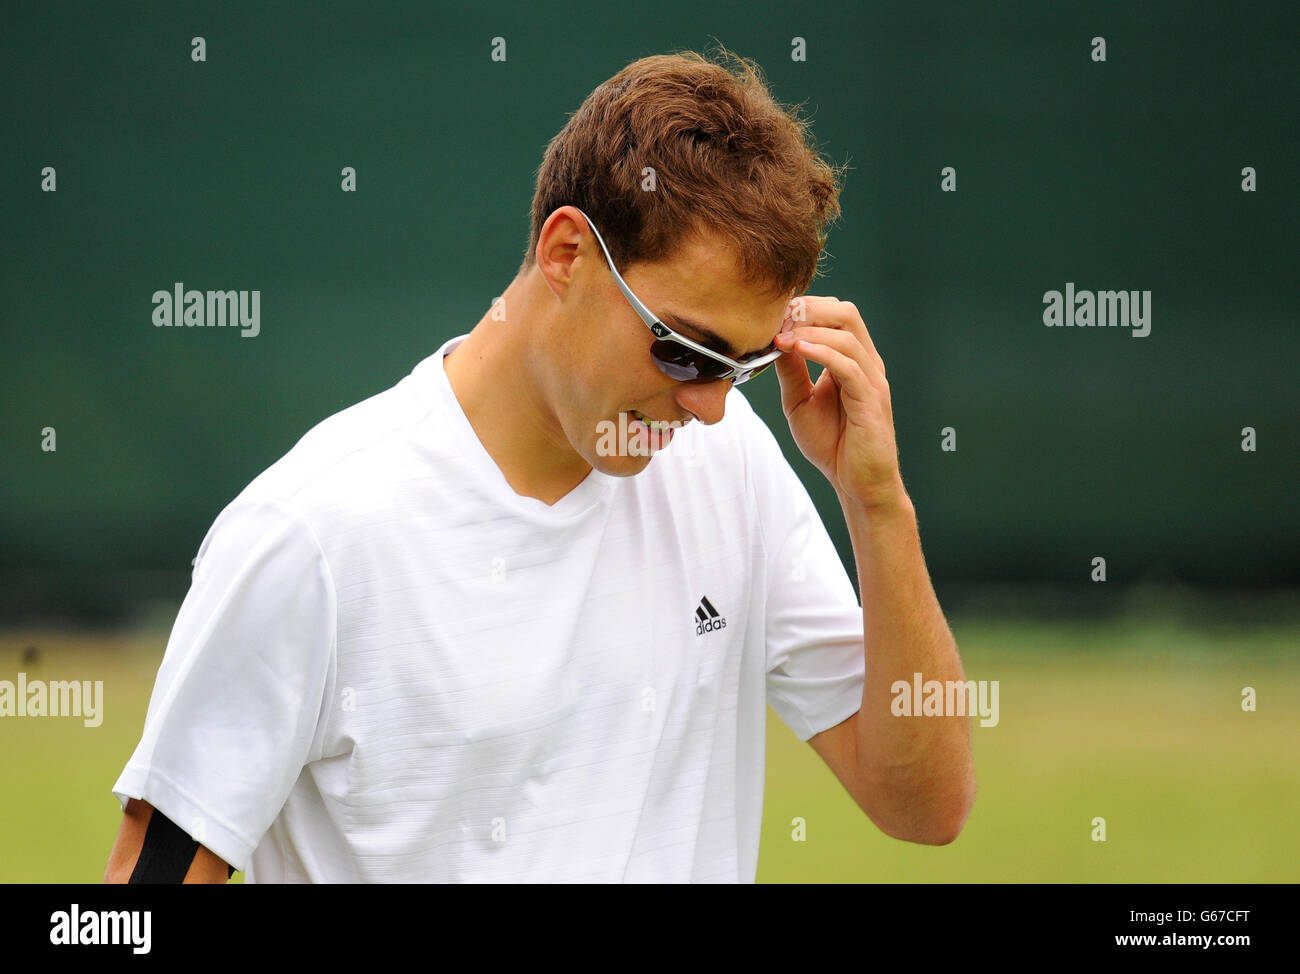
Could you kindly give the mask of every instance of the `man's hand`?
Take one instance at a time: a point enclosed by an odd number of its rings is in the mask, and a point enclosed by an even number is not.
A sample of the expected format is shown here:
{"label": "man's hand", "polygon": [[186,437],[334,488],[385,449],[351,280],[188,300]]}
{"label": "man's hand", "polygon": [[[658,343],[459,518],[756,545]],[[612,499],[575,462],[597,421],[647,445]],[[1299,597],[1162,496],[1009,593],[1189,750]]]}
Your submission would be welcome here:
{"label": "man's hand", "polygon": [[[794,439],[804,456],[831,482],[842,500],[870,509],[895,502],[905,496],[899,466],[889,389],[883,363],[854,304],[833,297],[803,296],[792,300],[782,331],[776,338],[776,347],[787,353],[774,362],[782,393],[782,406]],[[815,384],[811,379],[807,359],[826,367]]]}

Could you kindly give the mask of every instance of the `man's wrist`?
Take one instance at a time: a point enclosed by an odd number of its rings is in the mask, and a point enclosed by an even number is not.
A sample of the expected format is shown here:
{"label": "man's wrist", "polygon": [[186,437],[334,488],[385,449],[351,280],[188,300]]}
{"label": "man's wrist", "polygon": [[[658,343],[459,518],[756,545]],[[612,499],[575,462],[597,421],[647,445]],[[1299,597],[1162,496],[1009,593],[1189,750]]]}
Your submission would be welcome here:
{"label": "man's wrist", "polygon": [[842,507],[847,517],[864,516],[872,520],[915,520],[915,508],[900,479],[894,484],[880,490],[867,499],[851,498],[837,492]]}

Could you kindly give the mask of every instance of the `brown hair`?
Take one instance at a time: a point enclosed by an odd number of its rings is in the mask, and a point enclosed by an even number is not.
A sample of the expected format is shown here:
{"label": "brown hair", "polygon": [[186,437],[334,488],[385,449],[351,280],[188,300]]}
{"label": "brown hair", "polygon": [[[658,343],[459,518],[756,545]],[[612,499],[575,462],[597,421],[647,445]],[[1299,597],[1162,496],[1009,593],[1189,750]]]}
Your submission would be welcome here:
{"label": "brown hair", "polygon": [[[693,52],[651,56],[633,62],[593,91],[549,144],[537,174],[529,242],[522,269],[532,266],[543,223],[559,207],[573,204],[592,217],[620,271],[637,261],[669,258],[682,241],[700,230],[719,234],[736,248],[745,280],[778,297],[803,294],[817,274],[827,224],[838,217],[842,168],[830,166],[807,141],[807,122],[773,100],[757,64],[722,49],[720,64]],[[646,166],[653,169],[654,192],[644,191]]]}

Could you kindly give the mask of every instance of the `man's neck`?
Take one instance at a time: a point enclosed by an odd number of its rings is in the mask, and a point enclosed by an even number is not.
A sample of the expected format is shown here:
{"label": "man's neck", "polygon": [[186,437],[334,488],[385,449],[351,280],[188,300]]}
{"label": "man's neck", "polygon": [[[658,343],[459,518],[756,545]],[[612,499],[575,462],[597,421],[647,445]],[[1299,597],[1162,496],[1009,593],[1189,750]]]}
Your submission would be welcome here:
{"label": "man's neck", "polygon": [[[492,319],[490,310],[453,352],[444,356],[443,363],[453,392],[479,440],[516,493],[553,505],[585,480],[592,468],[571,447],[537,381],[536,371],[528,368],[527,328],[520,321],[509,324]],[[512,315],[523,315],[526,299],[517,280],[504,295]]]}

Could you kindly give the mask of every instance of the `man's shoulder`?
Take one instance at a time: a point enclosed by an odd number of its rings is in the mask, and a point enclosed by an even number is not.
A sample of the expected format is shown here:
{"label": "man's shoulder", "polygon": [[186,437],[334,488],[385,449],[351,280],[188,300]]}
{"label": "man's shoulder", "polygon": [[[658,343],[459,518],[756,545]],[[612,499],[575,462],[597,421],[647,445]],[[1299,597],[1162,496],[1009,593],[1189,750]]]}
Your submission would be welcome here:
{"label": "man's shoulder", "polygon": [[745,491],[755,478],[770,476],[772,469],[789,468],[782,450],[767,423],[744,393],[734,388],[728,392],[723,420],[713,424],[690,423],[674,437],[663,457],[652,462],[643,476],[662,478],[676,497],[694,496],[704,505],[720,503],[719,498],[734,498],[738,491]]}
{"label": "man's shoulder", "polygon": [[738,389],[733,387],[726,400],[726,418],[731,420],[729,431],[731,436],[737,441],[741,448],[747,451],[755,446],[754,437],[766,438],[771,436],[770,428],[747,396]]}
{"label": "man's shoulder", "polygon": [[773,448],[779,456],[780,450],[768,425],[743,392],[733,387],[727,395],[724,419],[708,427],[692,422],[684,432],[691,436],[682,438],[681,453],[692,455],[697,461],[705,460],[710,467],[728,466],[748,468],[753,464],[771,460]]}
{"label": "man's shoulder", "polygon": [[235,500],[280,502],[307,517],[323,509],[333,508],[354,498],[377,498],[383,485],[408,474],[415,442],[429,423],[439,422],[435,400],[421,392],[411,374],[389,388],[325,418],[310,429],[287,452],[258,475],[244,489]]}

